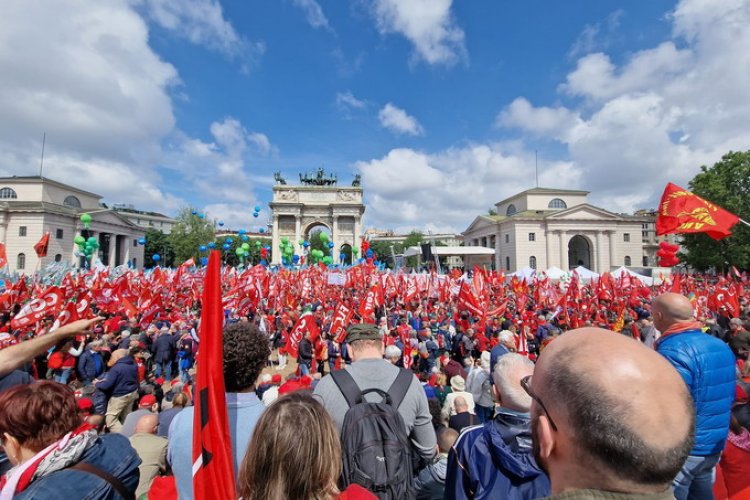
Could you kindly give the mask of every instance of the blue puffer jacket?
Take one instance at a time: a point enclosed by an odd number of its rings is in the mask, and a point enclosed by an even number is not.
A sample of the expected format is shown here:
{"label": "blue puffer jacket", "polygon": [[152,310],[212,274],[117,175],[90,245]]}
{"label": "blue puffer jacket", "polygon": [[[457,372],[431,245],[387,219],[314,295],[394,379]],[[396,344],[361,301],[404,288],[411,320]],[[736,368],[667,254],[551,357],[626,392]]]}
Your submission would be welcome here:
{"label": "blue puffer jacket", "polygon": [[731,409],[735,394],[735,358],[729,347],[722,341],[699,330],[689,330],[667,335],[657,341],[656,349],[662,355],[675,367],[687,384],[695,405],[696,415],[696,425],[695,444],[690,456],[707,456],[719,453],[723,450],[728,434]]}
{"label": "blue puffer jacket", "polygon": [[543,498],[550,494],[550,484],[547,476],[538,466],[533,457],[531,442],[530,419],[529,414],[520,414],[500,407],[494,419],[486,424],[465,429],[460,435],[449,454],[444,499],[496,499],[519,500]]}
{"label": "blue puffer jacket", "polygon": [[[13,499],[56,499],[122,500],[120,496],[109,483],[94,474],[74,469],[63,469],[34,481],[22,492],[16,495]],[[114,476],[122,482],[126,489],[134,494],[139,482],[139,467],[141,460],[125,436],[116,433],[100,436],[93,446],[86,450],[80,461],[90,464]]]}

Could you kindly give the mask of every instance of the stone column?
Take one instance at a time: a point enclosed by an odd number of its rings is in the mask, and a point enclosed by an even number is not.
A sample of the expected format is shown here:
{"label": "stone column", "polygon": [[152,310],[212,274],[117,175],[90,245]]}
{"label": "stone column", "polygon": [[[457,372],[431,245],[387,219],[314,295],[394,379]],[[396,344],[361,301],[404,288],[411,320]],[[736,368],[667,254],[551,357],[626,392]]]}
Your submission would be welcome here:
{"label": "stone column", "polygon": [[592,266],[592,270],[600,274],[604,271],[602,264],[603,263],[603,259],[602,238],[601,240],[602,231],[598,230],[595,233],[595,246],[594,251],[592,256],[593,260]]}
{"label": "stone column", "polygon": [[272,253],[271,264],[280,264],[280,253],[278,248],[279,242],[279,231],[278,216],[274,214],[273,218],[272,233]]}
{"label": "stone column", "polygon": [[494,249],[495,251],[494,258],[495,266],[495,270],[499,270],[502,267],[501,262],[501,235],[499,231],[495,235],[495,245]]}
{"label": "stone column", "polygon": [[569,271],[568,252],[566,237],[566,232],[561,230],[557,232],[559,236],[560,260],[560,268],[565,271]]}
{"label": "stone column", "polygon": [[547,269],[553,266],[553,245],[554,244],[552,236],[553,232],[547,229],[545,233],[546,251],[546,257],[545,266],[546,267],[542,268],[540,262],[537,263],[540,268],[541,269]]}
{"label": "stone column", "polygon": [[331,236],[331,242],[334,244],[332,254],[333,261],[336,265],[339,263],[341,242],[339,241],[338,234],[338,222],[339,216],[335,214],[332,219]]}
{"label": "stone column", "polygon": [[116,258],[116,247],[117,235],[113,233],[110,233],[109,240],[109,246],[108,265],[112,268],[118,265]]}
{"label": "stone column", "polygon": [[615,236],[615,231],[608,231],[609,235],[609,254],[610,266],[615,266],[617,261],[616,260]]}
{"label": "stone column", "polygon": [[131,261],[130,250],[133,243],[133,239],[137,239],[134,235],[126,235],[124,239],[124,248],[122,253],[124,260],[124,264],[130,265]]}
{"label": "stone column", "polygon": [[293,244],[295,249],[297,249],[299,240],[300,240],[301,236],[301,215],[295,215],[295,235]]}
{"label": "stone column", "polygon": [[[354,216],[354,231],[353,238],[354,246],[361,248],[361,244],[360,225],[361,215]],[[362,255],[360,256],[364,258],[366,256]]]}

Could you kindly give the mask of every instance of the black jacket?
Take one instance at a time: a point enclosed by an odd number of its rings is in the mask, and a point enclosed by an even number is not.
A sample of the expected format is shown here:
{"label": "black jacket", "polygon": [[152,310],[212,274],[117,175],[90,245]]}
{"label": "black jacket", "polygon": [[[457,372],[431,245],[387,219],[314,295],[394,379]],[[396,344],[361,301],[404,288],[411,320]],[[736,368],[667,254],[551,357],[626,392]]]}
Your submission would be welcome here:
{"label": "black jacket", "polygon": [[300,343],[298,349],[298,356],[297,361],[299,365],[301,363],[311,367],[313,356],[313,350],[312,343],[307,339],[303,339]]}

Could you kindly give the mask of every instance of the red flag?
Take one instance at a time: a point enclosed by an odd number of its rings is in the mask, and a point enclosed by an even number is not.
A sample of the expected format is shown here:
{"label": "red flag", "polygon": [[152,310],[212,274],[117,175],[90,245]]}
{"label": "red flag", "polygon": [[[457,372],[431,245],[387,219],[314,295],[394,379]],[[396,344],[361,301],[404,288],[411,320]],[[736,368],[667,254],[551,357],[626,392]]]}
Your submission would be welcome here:
{"label": "red flag", "polygon": [[34,249],[38,257],[42,258],[46,256],[48,251],[49,241],[50,237],[50,233],[46,232],[42,237],[37,244],[34,245]]}
{"label": "red flag", "polygon": [[291,332],[290,332],[287,344],[287,353],[294,358],[297,358],[299,344],[304,337],[305,333],[309,332],[311,335],[311,341],[313,341],[319,336],[319,331],[313,315],[309,311],[303,314],[302,314]]}
{"label": "red flag", "polygon": [[666,187],[661,199],[656,224],[656,235],[692,233],[704,232],[714,239],[719,240],[731,235],[731,229],[740,219],[735,215],[670,182]]}
{"label": "red flag", "polygon": [[6,247],[5,243],[0,243],[0,268],[5,267],[7,264],[7,258]]}
{"label": "red flag", "polygon": [[79,319],[75,302],[67,302],[64,307],[60,312],[57,317],[53,325],[50,329],[50,333],[60,327]]}
{"label": "red flag", "polygon": [[11,321],[11,328],[16,329],[36,323],[48,315],[55,314],[62,305],[63,297],[63,292],[60,288],[53,286],[48,289],[45,293],[27,303]]}
{"label": "red flag", "polygon": [[333,320],[330,329],[330,334],[337,342],[342,343],[346,338],[347,328],[351,322],[353,314],[353,310],[342,303],[340,303],[337,308],[336,312],[333,317]]}
{"label": "red flag", "polygon": [[194,392],[193,449],[193,495],[196,500],[233,500],[237,498],[235,486],[234,471],[223,375],[223,313],[221,308],[220,257],[219,251],[212,251],[210,255],[205,278],[202,302],[203,307],[200,329],[200,348]]}

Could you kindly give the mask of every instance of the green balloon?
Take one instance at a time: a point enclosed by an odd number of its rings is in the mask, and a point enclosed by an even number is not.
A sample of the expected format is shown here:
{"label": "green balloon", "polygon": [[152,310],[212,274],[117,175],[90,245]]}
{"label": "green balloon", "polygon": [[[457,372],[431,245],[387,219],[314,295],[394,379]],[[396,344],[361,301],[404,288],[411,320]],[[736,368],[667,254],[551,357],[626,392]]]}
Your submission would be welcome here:
{"label": "green balloon", "polygon": [[357,247],[353,247],[351,248],[352,254],[357,255],[359,252],[359,248]]}
{"label": "green balloon", "polygon": [[328,241],[329,237],[327,233],[323,232],[320,232],[320,237],[321,241],[325,242]]}
{"label": "green balloon", "polygon": [[261,245],[261,241],[257,240],[255,242],[255,246],[258,247],[262,246]]}
{"label": "green balloon", "polygon": [[303,246],[305,240],[304,239],[300,239],[298,242],[299,245],[302,246]]}
{"label": "green balloon", "polygon": [[238,247],[235,251],[235,252],[237,256],[241,256],[244,255],[244,250],[240,247]]}
{"label": "green balloon", "polygon": [[249,243],[243,243],[241,246],[241,248],[244,250],[249,250],[250,246]]}
{"label": "green balloon", "polygon": [[90,214],[86,213],[85,213],[80,216],[80,221],[85,224],[87,224],[91,222],[92,221],[92,217]]}
{"label": "green balloon", "polygon": [[86,240],[83,236],[79,235],[74,238],[74,240],[75,244],[80,245],[84,244],[86,241]]}
{"label": "green balloon", "polygon": [[281,239],[281,243],[284,245],[288,244],[289,241],[287,237],[282,237]]}

